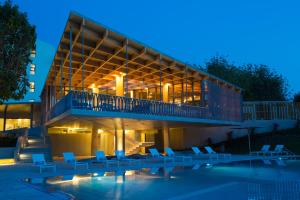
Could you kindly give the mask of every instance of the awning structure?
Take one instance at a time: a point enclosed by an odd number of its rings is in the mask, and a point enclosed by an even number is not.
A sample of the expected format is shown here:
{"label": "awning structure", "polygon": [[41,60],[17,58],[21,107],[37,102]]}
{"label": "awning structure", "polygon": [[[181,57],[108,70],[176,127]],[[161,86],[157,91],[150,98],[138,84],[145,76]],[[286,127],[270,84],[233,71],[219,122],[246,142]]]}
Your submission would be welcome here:
{"label": "awning structure", "polygon": [[76,13],[71,13],[67,22],[49,73],[47,79],[46,85],[56,85],[56,93],[61,92],[62,88],[69,87],[73,89],[88,88],[92,85],[101,89],[110,88],[115,84],[115,75],[124,74],[126,83],[126,91],[140,87],[150,87],[165,84],[172,84],[175,91],[180,92],[192,90],[196,92],[200,90],[200,84],[193,84],[205,80],[210,80],[220,85],[239,92],[240,88],[214,76],[208,74],[197,68],[188,65],[136,41]]}

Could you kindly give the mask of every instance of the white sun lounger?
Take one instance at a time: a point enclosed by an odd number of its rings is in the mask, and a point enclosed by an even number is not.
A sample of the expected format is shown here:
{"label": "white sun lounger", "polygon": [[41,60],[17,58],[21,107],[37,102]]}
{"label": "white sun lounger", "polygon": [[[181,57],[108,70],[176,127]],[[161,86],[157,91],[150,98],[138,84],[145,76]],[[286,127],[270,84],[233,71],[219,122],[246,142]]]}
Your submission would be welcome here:
{"label": "white sun lounger", "polygon": [[117,164],[119,167],[119,161],[117,160],[108,160],[104,153],[104,151],[98,151],[96,152],[96,156],[95,160],[91,161],[94,163],[101,163],[106,165],[106,167],[108,167],[110,163],[111,164]]}
{"label": "white sun lounger", "polygon": [[271,156],[282,155],[293,155],[295,154],[285,148],[285,146],[281,144],[277,144],[279,145],[276,145],[274,150],[273,151],[269,151],[266,153],[267,155],[270,154]]}
{"label": "white sun lounger", "polygon": [[169,157],[161,155],[156,148],[150,148],[149,150],[150,154],[150,158],[149,158],[146,160],[156,161],[158,160],[159,161],[163,160],[165,162],[169,161],[174,162],[174,158]]}
{"label": "white sun lounger", "polygon": [[55,173],[56,171],[56,165],[52,164],[46,162],[45,159],[44,154],[32,154],[32,159],[34,166],[39,167],[40,171],[40,173],[42,173],[42,169],[48,168],[52,168]]}
{"label": "white sun lounger", "polygon": [[87,170],[88,168],[88,163],[86,162],[79,162],[77,161],[73,152],[64,152],[63,155],[65,163],[72,165],[76,170],[77,166],[85,166]]}
{"label": "white sun lounger", "polygon": [[219,156],[222,156],[225,160],[226,158],[231,159],[231,154],[227,154],[219,153],[215,152],[210,146],[206,146],[204,147],[208,154],[211,155],[216,155],[216,156],[218,160]]}
{"label": "white sun lounger", "polygon": [[198,157],[205,157],[203,158],[207,157],[206,158],[211,156],[208,154],[203,153],[198,147],[194,146],[192,147],[192,151],[193,151],[195,156]]}
{"label": "white sun lounger", "polygon": [[271,151],[269,151],[271,146],[269,145],[263,145],[260,151],[251,152],[250,155],[254,155],[258,156],[261,155],[265,155],[269,153]]}
{"label": "white sun lounger", "polygon": [[192,157],[190,156],[177,156],[173,150],[171,148],[167,147],[168,148],[165,148],[166,153],[168,157],[173,157],[174,159],[178,159],[184,161],[192,161]]}

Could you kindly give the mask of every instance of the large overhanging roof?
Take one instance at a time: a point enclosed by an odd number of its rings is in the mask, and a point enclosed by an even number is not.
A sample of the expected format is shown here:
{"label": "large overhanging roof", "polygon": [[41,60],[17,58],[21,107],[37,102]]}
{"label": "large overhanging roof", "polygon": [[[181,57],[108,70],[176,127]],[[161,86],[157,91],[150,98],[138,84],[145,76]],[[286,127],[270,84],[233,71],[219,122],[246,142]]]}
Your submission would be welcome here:
{"label": "large overhanging roof", "polygon": [[[159,82],[161,79],[163,83],[178,84],[189,81],[193,82],[208,79],[235,90],[240,91],[240,88],[223,80],[202,71],[183,62],[179,61],[156,50],[141,43],[131,39],[121,34],[76,13],[72,12],[69,17],[62,36],[47,78],[47,84],[54,84],[59,85],[61,74],[60,67],[62,64],[63,80],[63,85],[68,86],[69,82],[70,68],[70,46],[72,49],[72,87],[81,87],[84,76],[84,87],[88,87],[92,84],[97,85],[103,85],[108,84],[115,79],[115,74],[123,73],[128,75],[128,80],[132,80],[146,82]],[[70,44],[70,27],[72,27],[72,44]],[[126,61],[126,49],[128,53]]]}

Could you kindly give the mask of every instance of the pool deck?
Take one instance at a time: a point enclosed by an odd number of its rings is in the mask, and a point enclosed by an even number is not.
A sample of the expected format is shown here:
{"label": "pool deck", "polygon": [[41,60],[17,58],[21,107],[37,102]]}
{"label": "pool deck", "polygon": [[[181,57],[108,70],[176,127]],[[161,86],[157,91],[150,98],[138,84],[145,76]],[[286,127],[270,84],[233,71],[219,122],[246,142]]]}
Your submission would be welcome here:
{"label": "pool deck", "polygon": [[231,159],[193,159],[193,161],[185,162],[146,162],[142,161],[140,165],[112,165],[107,168],[105,165],[97,164],[90,164],[88,169],[81,168],[74,170],[71,166],[67,165],[61,161],[54,162],[57,167],[57,171],[53,173],[51,168],[44,170],[43,173],[39,173],[39,168],[34,166],[30,163],[19,163],[12,165],[4,166],[0,166],[0,199],[12,200],[21,199],[25,200],[30,199],[30,200],[39,199],[48,200],[69,199],[66,195],[56,192],[43,191],[43,189],[36,187],[31,184],[22,181],[27,178],[40,178],[57,176],[68,175],[82,174],[93,173],[101,171],[107,172],[111,171],[124,170],[136,170],[142,168],[162,167],[167,166],[192,166],[198,163],[208,163],[213,165],[223,163],[242,161],[264,159],[274,159],[274,157],[266,156],[232,155]]}

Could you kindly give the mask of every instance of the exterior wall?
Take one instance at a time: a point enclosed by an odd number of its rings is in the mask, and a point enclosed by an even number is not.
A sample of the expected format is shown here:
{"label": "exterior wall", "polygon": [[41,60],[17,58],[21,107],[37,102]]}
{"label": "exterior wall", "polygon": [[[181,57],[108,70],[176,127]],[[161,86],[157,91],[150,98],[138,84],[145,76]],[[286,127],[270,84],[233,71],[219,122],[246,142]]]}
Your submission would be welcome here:
{"label": "exterior wall", "polygon": [[208,89],[206,96],[208,106],[211,117],[212,116],[215,118],[220,118],[229,121],[233,120],[238,121],[242,121],[242,97],[241,93],[238,92],[231,89],[224,85],[221,85],[217,82],[207,81],[207,85]]}
{"label": "exterior wall", "polygon": [[[232,137],[237,138],[242,137],[247,135],[247,130],[233,130],[234,127],[230,126],[224,127],[209,127],[189,128],[179,129],[175,131],[171,131],[170,136],[170,146],[176,150],[180,150],[189,149],[193,146],[200,146],[222,142],[227,140],[227,133],[232,132]],[[274,124],[278,124],[278,130],[283,130],[293,128],[296,126],[297,120],[258,120],[256,121],[247,121],[243,122],[241,126],[244,127],[252,126],[263,127],[255,130],[255,134],[267,133],[272,131],[274,127]]]}
{"label": "exterior wall", "polygon": [[64,152],[71,151],[77,156],[91,156],[91,134],[85,133],[87,134],[49,134],[51,140],[52,148],[52,155],[55,156],[62,156],[63,151]]}
{"label": "exterior wall", "polygon": [[54,47],[40,40],[36,40],[36,54],[34,58],[32,58],[32,63],[35,64],[35,74],[33,75],[30,74],[30,64],[27,68],[27,76],[30,82],[34,82],[35,84],[35,88],[34,92],[30,92],[28,87],[28,90],[26,95],[25,95],[23,99],[17,101],[12,99],[7,102],[8,103],[13,103],[30,102],[34,101],[35,102],[41,102],[40,97],[43,86],[44,83],[48,72],[50,68],[51,63],[54,56],[55,51]]}

